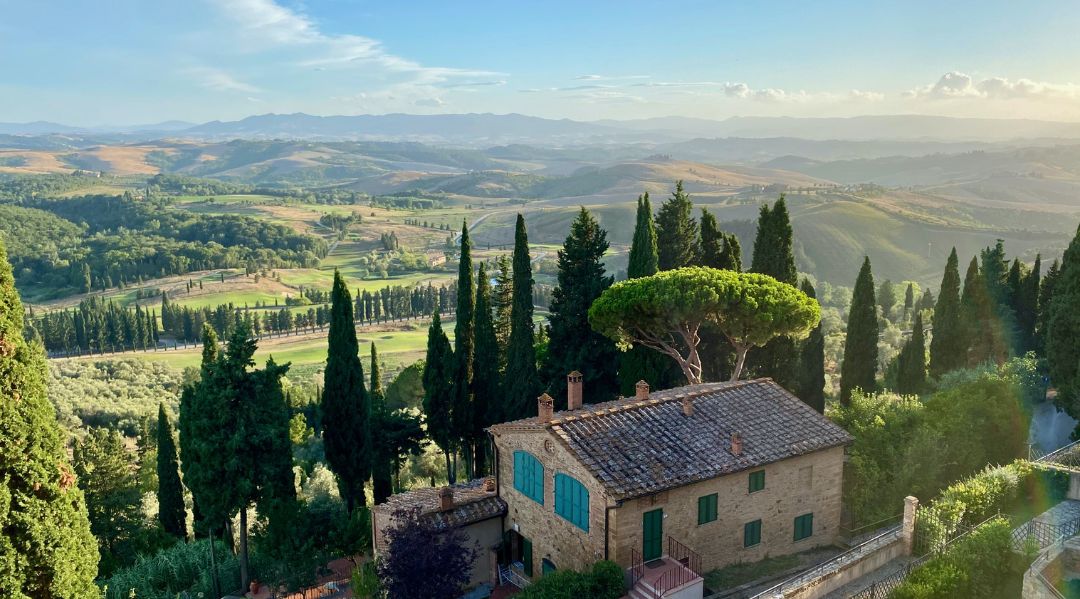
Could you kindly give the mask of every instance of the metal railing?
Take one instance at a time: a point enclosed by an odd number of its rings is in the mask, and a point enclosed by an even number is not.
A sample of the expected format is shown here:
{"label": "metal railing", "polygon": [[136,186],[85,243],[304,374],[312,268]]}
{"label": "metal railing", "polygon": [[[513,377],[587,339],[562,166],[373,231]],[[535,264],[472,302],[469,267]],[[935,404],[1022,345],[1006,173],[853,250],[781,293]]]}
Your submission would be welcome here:
{"label": "metal railing", "polygon": [[671,568],[647,584],[652,587],[654,599],[661,599],[668,592],[683,586],[696,580],[701,579],[701,576],[686,567]]}
{"label": "metal railing", "polygon": [[845,565],[859,560],[865,557],[868,552],[894,542],[899,538],[901,526],[897,525],[865,542],[855,546],[844,552],[772,587],[756,595],[751,599],[763,599],[771,597],[783,597],[786,592],[803,586],[809,582],[821,577],[830,572],[835,572]]}
{"label": "metal railing", "polygon": [[671,536],[668,536],[668,556],[677,561],[697,575],[701,575],[701,556]]}
{"label": "metal railing", "polygon": [[839,535],[845,539],[850,540],[862,534],[879,530],[888,526],[892,526],[901,522],[904,514],[900,513],[889,517],[853,528],[848,527],[841,525],[839,531]]}
{"label": "metal railing", "polygon": [[630,586],[633,587],[644,575],[644,563],[642,554],[635,549],[631,547],[631,566],[630,570],[631,578]]}
{"label": "metal railing", "polygon": [[1080,517],[1061,523],[1050,523],[1033,520],[1027,522],[1013,531],[1012,535],[1013,547],[1021,552],[1027,543],[1033,540],[1036,544],[1036,548],[1040,551],[1058,542],[1063,538],[1070,538],[1080,533]]}

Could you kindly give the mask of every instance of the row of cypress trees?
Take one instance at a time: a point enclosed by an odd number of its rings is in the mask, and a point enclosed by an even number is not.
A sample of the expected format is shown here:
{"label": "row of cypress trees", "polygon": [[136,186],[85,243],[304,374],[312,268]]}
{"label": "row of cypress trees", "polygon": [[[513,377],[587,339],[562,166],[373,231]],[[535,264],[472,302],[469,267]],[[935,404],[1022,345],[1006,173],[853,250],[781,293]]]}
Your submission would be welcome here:
{"label": "row of cypress trees", "polygon": [[[1055,260],[1043,276],[1041,256],[1037,256],[1030,268],[1015,258],[1009,263],[1001,240],[971,258],[961,283],[957,251],[954,247],[947,258],[936,302],[919,304],[932,307],[932,334],[927,348],[926,328],[921,311],[914,311],[911,336],[896,357],[895,391],[904,394],[918,394],[927,390],[930,381],[954,370],[988,364],[1002,364],[1010,357],[1033,351],[1047,358],[1051,376],[1064,397],[1076,397],[1077,352],[1072,334],[1080,331],[1071,321],[1080,295],[1072,296],[1061,286],[1067,273],[1080,279],[1080,235],[1079,231],[1061,262]],[[856,388],[871,392],[877,387],[879,325],[870,260],[866,256],[856,281],[848,319],[843,361],[841,365],[841,401],[847,403]],[[1070,408],[1070,413],[1080,414],[1080,408]],[[912,304],[912,298],[908,297],[904,306]]]}

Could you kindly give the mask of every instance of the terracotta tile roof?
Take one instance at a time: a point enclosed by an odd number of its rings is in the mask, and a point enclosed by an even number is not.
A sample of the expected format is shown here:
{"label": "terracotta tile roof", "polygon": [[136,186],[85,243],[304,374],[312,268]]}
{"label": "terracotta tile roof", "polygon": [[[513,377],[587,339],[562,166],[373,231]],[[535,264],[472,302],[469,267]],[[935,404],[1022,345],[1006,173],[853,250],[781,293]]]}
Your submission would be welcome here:
{"label": "terracotta tile roof", "polygon": [[[757,379],[730,383],[709,383],[655,392],[643,401],[631,398],[584,406],[581,410],[557,412],[550,423],[542,423],[536,417],[490,426],[493,433],[530,430],[551,432],[597,479],[613,498],[620,499],[646,495],[824,449],[849,444],[853,439],[849,434],[770,379]],[[731,433],[738,433],[742,440],[742,455],[736,456],[730,452]],[[692,397],[693,415],[684,416],[681,398]]]}
{"label": "terracotta tile roof", "polygon": [[478,522],[503,515],[507,508],[505,501],[498,497],[494,490],[489,491],[484,488],[489,477],[469,481],[452,485],[454,500],[453,508],[446,511],[440,511],[439,487],[425,487],[393,495],[385,502],[374,507],[375,511],[391,515],[398,509],[405,508],[420,507],[422,518],[430,519],[440,528],[453,528]]}

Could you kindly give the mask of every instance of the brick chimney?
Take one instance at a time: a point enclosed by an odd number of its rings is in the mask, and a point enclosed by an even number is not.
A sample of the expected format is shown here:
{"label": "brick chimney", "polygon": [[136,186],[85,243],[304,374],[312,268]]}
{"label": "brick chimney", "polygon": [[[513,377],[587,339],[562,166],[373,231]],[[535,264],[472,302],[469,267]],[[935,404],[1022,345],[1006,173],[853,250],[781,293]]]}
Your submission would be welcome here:
{"label": "brick chimney", "polygon": [[453,491],[450,486],[440,488],[438,492],[439,502],[439,507],[440,511],[448,511],[454,507],[454,500]]}
{"label": "brick chimney", "polygon": [[742,455],[742,441],[740,433],[734,431],[731,436],[730,452],[732,455],[737,457]]}
{"label": "brick chimney", "polygon": [[581,408],[583,404],[583,392],[582,385],[583,375],[578,371],[574,370],[567,375],[567,410],[576,410]]}
{"label": "brick chimney", "polygon": [[547,423],[552,420],[553,412],[553,403],[554,401],[552,397],[546,393],[543,393],[538,399],[538,414],[540,422]]}
{"label": "brick chimney", "polygon": [[640,400],[645,400],[649,398],[650,390],[649,384],[643,380],[639,380],[635,386],[635,399]]}
{"label": "brick chimney", "polygon": [[687,394],[680,397],[681,401],[683,414],[688,417],[692,416],[694,412],[693,400],[691,395]]}

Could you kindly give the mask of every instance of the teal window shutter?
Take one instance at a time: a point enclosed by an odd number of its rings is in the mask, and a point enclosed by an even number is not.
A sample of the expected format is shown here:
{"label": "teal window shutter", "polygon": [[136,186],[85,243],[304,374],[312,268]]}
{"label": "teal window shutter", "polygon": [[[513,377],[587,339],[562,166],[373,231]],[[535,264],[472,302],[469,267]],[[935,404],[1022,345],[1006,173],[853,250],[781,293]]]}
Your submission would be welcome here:
{"label": "teal window shutter", "polygon": [[544,501],[544,469],[542,463],[533,455],[524,451],[514,451],[514,488],[518,491],[543,505]]}
{"label": "teal window shutter", "polygon": [[587,488],[576,479],[563,473],[555,473],[555,513],[586,532],[589,532],[589,493]]}

